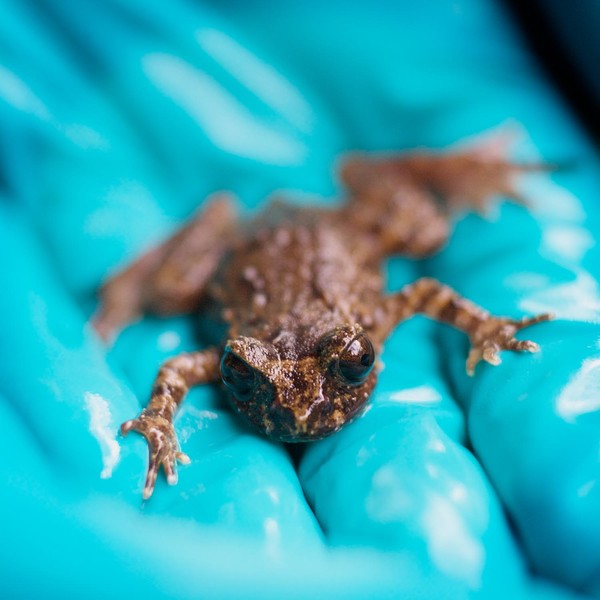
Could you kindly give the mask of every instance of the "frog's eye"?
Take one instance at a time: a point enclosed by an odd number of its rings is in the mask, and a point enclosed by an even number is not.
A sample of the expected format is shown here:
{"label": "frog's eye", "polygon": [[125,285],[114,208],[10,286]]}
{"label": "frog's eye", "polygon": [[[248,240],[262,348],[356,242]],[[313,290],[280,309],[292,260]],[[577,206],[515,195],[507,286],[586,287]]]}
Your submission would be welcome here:
{"label": "frog's eye", "polygon": [[247,401],[251,399],[257,387],[258,381],[257,371],[245,361],[238,356],[230,349],[226,348],[222,358],[220,368],[222,381],[232,392],[237,400],[242,401]]}
{"label": "frog's eye", "polygon": [[348,385],[357,385],[363,383],[371,371],[375,361],[375,353],[371,342],[365,334],[361,333],[348,344],[340,354],[339,358],[336,365],[338,373]]}

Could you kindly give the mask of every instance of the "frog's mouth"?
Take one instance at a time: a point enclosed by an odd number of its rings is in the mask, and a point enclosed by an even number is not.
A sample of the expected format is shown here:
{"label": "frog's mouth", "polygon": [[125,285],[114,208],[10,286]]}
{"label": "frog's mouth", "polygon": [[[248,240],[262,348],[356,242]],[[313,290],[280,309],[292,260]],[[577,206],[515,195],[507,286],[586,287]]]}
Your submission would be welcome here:
{"label": "frog's mouth", "polygon": [[308,443],[318,441],[323,439],[336,432],[338,430],[331,430],[330,432],[320,435],[308,435],[304,434],[288,435],[270,435],[268,436],[270,440],[283,443],[288,443],[292,444],[301,443]]}
{"label": "frog's mouth", "polygon": [[321,440],[337,432],[340,428],[334,428],[326,431],[312,432],[309,433],[300,431],[292,432],[273,431],[268,433],[262,429],[261,433],[267,436],[272,441],[284,443],[307,443]]}
{"label": "frog's mouth", "polygon": [[268,404],[257,402],[239,402],[235,397],[231,397],[232,402],[237,411],[259,432],[274,441],[289,443],[304,443],[320,440],[336,432],[362,412],[365,405],[365,401],[355,403],[351,410],[342,411],[339,407],[340,403],[337,397],[333,402],[321,396],[308,405],[300,406],[287,407],[275,402]]}

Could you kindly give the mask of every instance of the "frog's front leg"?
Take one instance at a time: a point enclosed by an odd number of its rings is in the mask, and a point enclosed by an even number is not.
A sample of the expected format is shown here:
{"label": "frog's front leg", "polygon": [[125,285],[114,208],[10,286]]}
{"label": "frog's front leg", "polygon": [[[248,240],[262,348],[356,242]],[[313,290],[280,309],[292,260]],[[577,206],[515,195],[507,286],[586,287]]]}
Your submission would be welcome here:
{"label": "frog's front leg", "polygon": [[428,278],[422,278],[386,299],[386,309],[390,327],[416,314],[423,314],[438,321],[451,325],[467,334],[471,342],[471,347],[466,364],[467,373],[472,375],[478,362],[482,360],[494,365],[501,363],[498,352],[502,350],[537,352],[540,346],[530,340],[519,340],[514,337],[516,332],[533,324],[551,319],[552,315],[547,313],[520,319],[493,316],[480,307],[462,297],[452,289],[436,280]]}
{"label": "frog's front leg", "polygon": [[188,391],[193,386],[218,380],[220,375],[220,354],[216,347],[197,352],[182,354],[166,361],[161,367],[154,383],[150,401],[137,418],[125,422],[120,426],[123,436],[132,430],[139,432],[146,438],[149,448],[149,464],[143,494],[144,499],[148,499],[152,494],[160,465],[164,468],[169,484],[174,485],[177,481],[176,460],[185,464],[189,463],[189,458],[179,450],[179,446],[173,425],[173,421],[176,410]]}

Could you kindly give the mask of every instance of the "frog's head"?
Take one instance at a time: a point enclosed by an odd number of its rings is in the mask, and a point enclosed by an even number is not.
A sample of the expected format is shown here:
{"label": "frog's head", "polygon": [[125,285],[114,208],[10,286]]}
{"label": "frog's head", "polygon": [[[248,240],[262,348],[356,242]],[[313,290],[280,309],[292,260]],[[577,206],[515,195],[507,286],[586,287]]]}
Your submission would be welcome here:
{"label": "frog's head", "polygon": [[221,377],[230,394],[234,407],[260,431],[272,439],[287,442],[299,442],[320,439],[338,430],[358,414],[367,401],[376,381],[375,354],[372,343],[359,325],[337,327],[315,340],[297,357],[282,356],[276,346],[250,337],[240,337],[227,343],[221,362]]}

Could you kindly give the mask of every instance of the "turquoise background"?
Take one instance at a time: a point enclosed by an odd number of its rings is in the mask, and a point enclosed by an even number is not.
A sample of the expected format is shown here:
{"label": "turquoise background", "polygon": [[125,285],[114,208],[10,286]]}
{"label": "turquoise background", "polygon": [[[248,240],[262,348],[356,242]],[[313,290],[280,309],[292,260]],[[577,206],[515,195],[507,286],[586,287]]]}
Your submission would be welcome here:
{"label": "turquoise background", "polygon": [[[543,77],[501,4],[490,0],[423,0],[419,2],[255,2],[0,0],[0,268],[4,289],[0,297],[0,509],[0,596],[8,598],[305,598],[571,598],[578,592],[600,598],[600,319],[598,236],[600,181],[596,151]],[[559,319],[527,331],[543,348],[537,355],[503,355],[502,367],[480,366],[473,380],[464,375],[465,337],[419,318],[400,326],[386,345],[382,375],[369,412],[335,436],[308,446],[295,463],[284,448],[257,436],[232,414],[213,387],[194,389],[175,422],[183,449],[192,459],[172,489],[161,476],[152,500],[140,502],[148,450],[140,436],[119,437],[117,426],[144,405],[157,367],[167,356],[198,347],[194,319],[146,320],[127,329],[108,352],[87,324],[101,280],[175,230],[212,191],[230,188],[251,211],[277,189],[299,199],[319,196],[331,203],[340,191],[331,169],[344,151],[443,148],[497,132],[511,132],[515,158],[569,164],[557,173],[528,175],[521,183],[532,210],[501,203],[486,218],[461,214],[447,249],[425,263],[393,259],[387,268],[391,290],[425,274],[435,276],[496,313],[518,316],[551,309]]]}

